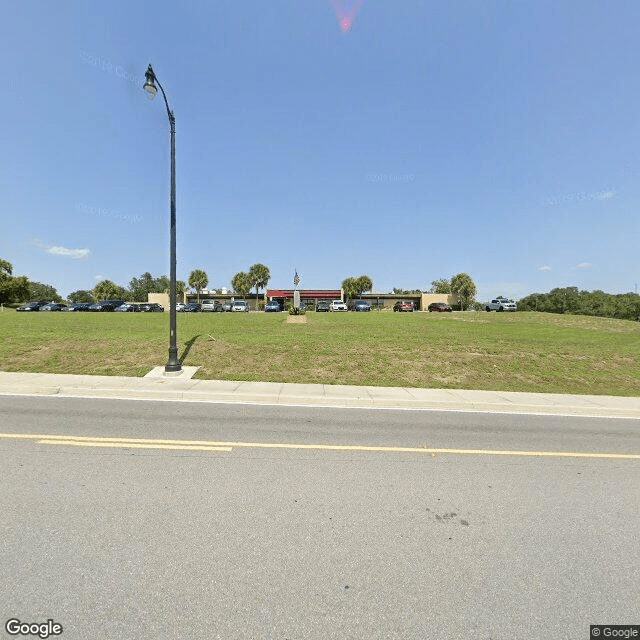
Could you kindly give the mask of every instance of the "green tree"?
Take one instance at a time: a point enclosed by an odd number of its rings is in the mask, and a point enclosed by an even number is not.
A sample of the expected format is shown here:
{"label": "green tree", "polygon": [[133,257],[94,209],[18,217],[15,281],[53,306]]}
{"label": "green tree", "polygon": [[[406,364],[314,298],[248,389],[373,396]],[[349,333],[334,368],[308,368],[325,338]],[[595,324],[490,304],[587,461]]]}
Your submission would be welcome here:
{"label": "green tree", "polygon": [[590,291],[578,291],[577,287],[553,288],[549,293],[542,294],[536,293],[527,296],[518,301],[518,309],[524,311],[528,310],[551,313],[568,313],[640,321],[640,296],[636,293],[617,294],[615,295],[606,293],[600,290]]}
{"label": "green tree", "polygon": [[23,302],[29,299],[30,292],[28,279],[24,276],[16,277],[12,275],[13,270],[13,266],[8,260],[0,259],[0,304],[19,302]]}
{"label": "green tree", "polygon": [[169,285],[169,278],[164,275],[157,277],[153,277],[149,272],[145,272],[138,278],[133,278],[128,285],[132,301],[147,302],[149,293],[161,293],[168,289]]}
{"label": "green tree", "polygon": [[359,295],[357,279],[353,277],[348,277],[341,282],[341,287],[344,292],[345,297],[350,300],[355,298]]}
{"label": "green tree", "polygon": [[356,279],[356,285],[358,289],[358,297],[361,297],[363,292],[367,291],[371,291],[373,287],[373,281],[369,276],[365,275],[361,275],[360,277]]}
{"label": "green tree", "polygon": [[68,295],[68,300],[74,303],[89,302],[93,302],[93,298],[91,292],[86,290],[80,290],[72,292]]}
{"label": "green tree", "polygon": [[258,300],[258,290],[266,287],[270,278],[270,270],[264,264],[256,263],[250,267],[248,274],[251,280],[253,286],[256,290],[256,305]]}
{"label": "green tree", "polygon": [[363,292],[370,291],[373,287],[373,282],[370,277],[366,275],[363,275],[359,277],[349,277],[344,280],[341,285],[346,298],[350,300],[361,297]]}
{"label": "green tree", "polygon": [[[176,298],[182,298],[187,289],[187,286],[185,282],[181,280],[176,280]],[[167,286],[163,290],[164,294],[170,295],[170,284],[171,283],[167,282]]]}
{"label": "green tree", "polygon": [[61,302],[62,298],[58,294],[56,289],[51,285],[38,282],[29,282],[29,298],[35,300],[43,300]]}
{"label": "green tree", "polygon": [[444,278],[440,278],[431,282],[431,286],[430,293],[443,294],[447,294],[451,293],[451,284],[450,280]]}
{"label": "green tree", "polygon": [[451,290],[456,296],[460,304],[461,310],[465,310],[474,299],[477,291],[475,284],[469,275],[465,273],[460,273],[452,277],[451,282]]}
{"label": "green tree", "polygon": [[92,294],[95,301],[115,299],[119,299],[122,295],[123,289],[119,286],[109,280],[104,280],[96,284],[96,285],[92,291]]}
{"label": "green tree", "polygon": [[196,290],[198,297],[198,303],[199,301],[199,295],[201,290],[205,288],[208,284],[208,277],[204,270],[196,269],[191,272],[188,281],[189,286],[195,290]]}
{"label": "green tree", "polygon": [[15,276],[4,276],[4,275],[0,277],[0,304],[5,304],[17,302],[26,302],[29,298],[29,280],[24,276],[13,277]]}
{"label": "green tree", "polygon": [[249,292],[253,285],[253,283],[249,274],[245,272],[238,272],[232,278],[231,282],[234,292],[240,294],[243,298],[248,296]]}
{"label": "green tree", "polygon": [[0,277],[7,276],[11,276],[12,274],[13,266],[10,262],[3,259],[0,259]]}

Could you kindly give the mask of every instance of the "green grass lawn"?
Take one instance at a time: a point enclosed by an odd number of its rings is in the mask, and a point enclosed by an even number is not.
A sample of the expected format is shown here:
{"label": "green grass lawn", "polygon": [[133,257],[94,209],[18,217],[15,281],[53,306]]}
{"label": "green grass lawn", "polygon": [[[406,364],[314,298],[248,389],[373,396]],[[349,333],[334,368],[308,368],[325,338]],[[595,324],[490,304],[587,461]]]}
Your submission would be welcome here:
{"label": "green grass lawn", "polygon": [[[373,312],[369,313],[308,313],[306,324],[287,324],[285,314],[178,314],[178,347],[182,364],[201,366],[195,378],[315,383],[625,395],[640,396],[640,324],[613,319],[523,312],[513,314],[461,313],[446,314]],[[0,370],[15,371],[140,376],[168,359],[168,314],[74,313],[18,313],[7,309],[0,313]]]}

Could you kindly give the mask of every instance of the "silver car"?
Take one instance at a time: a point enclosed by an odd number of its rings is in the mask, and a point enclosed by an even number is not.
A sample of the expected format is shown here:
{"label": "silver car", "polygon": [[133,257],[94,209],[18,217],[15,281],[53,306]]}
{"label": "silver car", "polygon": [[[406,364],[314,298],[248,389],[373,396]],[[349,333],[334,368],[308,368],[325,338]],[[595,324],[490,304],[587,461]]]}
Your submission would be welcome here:
{"label": "silver car", "polygon": [[501,297],[497,297],[499,298],[494,299],[484,307],[487,312],[496,311],[500,312],[505,311],[517,311],[517,304],[512,300]]}
{"label": "silver car", "polygon": [[218,312],[223,310],[220,302],[216,300],[206,300],[201,303],[201,312]]}
{"label": "silver car", "polygon": [[237,300],[233,302],[232,311],[235,312],[248,312],[249,310],[248,304],[247,304],[245,300]]}

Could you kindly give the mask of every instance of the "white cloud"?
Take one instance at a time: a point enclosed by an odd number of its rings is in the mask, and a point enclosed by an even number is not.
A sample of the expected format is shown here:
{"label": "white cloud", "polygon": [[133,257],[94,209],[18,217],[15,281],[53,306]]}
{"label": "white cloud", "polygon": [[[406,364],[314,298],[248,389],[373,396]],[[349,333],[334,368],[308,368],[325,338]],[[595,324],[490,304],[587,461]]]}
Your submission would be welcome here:
{"label": "white cloud", "polygon": [[90,249],[69,249],[64,247],[56,246],[52,246],[45,251],[51,255],[65,256],[70,257],[74,259],[82,259],[87,257],[90,253]]}
{"label": "white cloud", "polygon": [[102,275],[96,275],[95,277],[94,275],[95,280],[100,281],[104,279],[104,276]]}
{"label": "white cloud", "polygon": [[616,192],[612,190],[605,190],[607,191],[602,191],[595,194],[594,195],[595,199],[600,200],[608,200],[613,198],[616,196]]}
{"label": "white cloud", "polygon": [[590,269],[592,266],[592,264],[587,262],[584,262],[577,264],[575,268],[578,269]]}
{"label": "white cloud", "polygon": [[30,241],[32,245],[37,247],[49,255],[68,257],[75,259],[85,259],[91,254],[90,250],[85,248],[79,249],[69,249],[65,247],[48,245],[36,238],[35,238]]}
{"label": "white cloud", "polygon": [[538,268],[538,271],[547,272],[552,270],[552,267],[547,265],[545,265]]}

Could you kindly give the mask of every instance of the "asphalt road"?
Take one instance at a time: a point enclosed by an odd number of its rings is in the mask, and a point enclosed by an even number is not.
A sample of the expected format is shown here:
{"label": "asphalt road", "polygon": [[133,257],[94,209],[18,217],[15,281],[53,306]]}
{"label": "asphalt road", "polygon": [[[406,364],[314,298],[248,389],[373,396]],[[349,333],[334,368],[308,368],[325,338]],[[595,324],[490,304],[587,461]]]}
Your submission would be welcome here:
{"label": "asphalt road", "polygon": [[8,638],[5,621],[41,622],[51,619],[63,626],[62,640],[190,638],[342,639],[346,638],[471,639],[589,638],[589,624],[639,623],[640,563],[640,420],[436,412],[316,408],[0,396],[0,567],[0,638]]}

